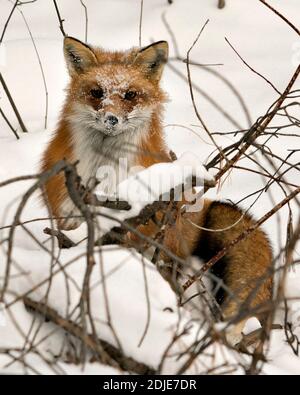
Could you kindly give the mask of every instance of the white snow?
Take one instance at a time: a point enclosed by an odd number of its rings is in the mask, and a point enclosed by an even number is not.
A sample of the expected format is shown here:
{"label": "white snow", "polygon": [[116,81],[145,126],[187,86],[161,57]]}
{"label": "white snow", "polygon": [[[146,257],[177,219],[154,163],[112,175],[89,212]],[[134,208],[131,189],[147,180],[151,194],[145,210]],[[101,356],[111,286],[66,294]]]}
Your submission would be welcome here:
{"label": "white snow", "polygon": [[[223,39],[225,35],[252,66],[272,81],[282,92],[299,62],[299,40],[295,32],[259,3],[230,0],[222,11],[217,9],[215,0],[176,0],[170,7],[165,0],[145,0],[142,33],[142,44],[147,45],[153,41],[168,40],[170,44],[170,56],[174,56],[174,49],[161,17],[163,12],[175,33],[180,51],[183,58],[206,19],[211,19],[191,54],[191,59],[201,63],[224,63],[214,68],[228,78],[241,93],[250,111],[252,121],[264,114],[270,105],[278,96],[272,88],[245,67]],[[0,106],[16,128],[21,138],[17,141],[0,115],[0,182],[12,177],[36,173],[40,156],[56,125],[65,94],[64,90],[68,79],[62,51],[62,38],[52,2],[34,2],[21,7],[29,24],[43,64],[49,96],[48,128],[44,131],[45,93],[38,62],[26,26],[18,11],[14,14],[0,49],[0,69],[29,131],[28,135],[22,133],[6,98],[1,88]],[[96,255],[97,261],[91,280],[93,285],[92,308],[97,328],[103,339],[115,344],[115,338],[105,322],[107,320],[101,269],[107,274],[106,281],[112,323],[126,354],[155,367],[175,332],[178,321],[176,302],[173,292],[156,271],[152,264],[133,251],[108,246]],[[13,264],[6,304],[49,277],[51,269],[57,271],[60,264],[66,266],[67,279],[61,272],[54,277],[48,296],[49,304],[61,314],[72,310],[78,302],[86,264],[84,243],[70,250],[55,251],[56,261],[53,265],[49,256],[22,227],[17,227],[13,252]],[[185,157],[193,168],[210,160],[214,148],[195,115],[190,96],[188,85],[167,66],[163,78],[163,86],[170,98],[164,117],[167,143],[179,158],[186,152],[194,153],[195,159],[189,154]],[[140,0],[87,0],[89,15],[88,41],[92,44],[115,50],[138,45]],[[224,83],[212,74],[198,67],[190,66],[193,81],[216,101],[243,128],[247,127],[246,117],[237,99]],[[24,307],[23,302],[18,302],[5,311],[0,308],[0,349],[7,347],[23,347],[25,340],[24,336],[30,329],[33,317]],[[263,369],[264,374],[300,374],[300,359],[292,351],[286,340],[284,330],[273,330],[266,363]],[[221,188],[212,188],[206,196],[213,198],[228,198],[236,202],[265,185],[265,180],[256,174],[236,169],[224,181]],[[8,230],[1,228],[12,223],[20,197],[35,181],[19,181],[0,189],[0,240],[7,238]],[[84,13],[80,2],[61,0],[59,5],[67,34],[84,40]],[[215,132],[229,131],[238,129],[201,95],[195,92],[198,109],[209,129]],[[59,351],[64,341],[64,334],[57,330],[50,336],[55,327],[44,322],[34,342],[44,339],[37,348],[42,355],[49,359]],[[263,226],[271,238],[275,255],[285,239],[288,211],[286,207]],[[190,367],[187,373],[197,373],[210,364],[220,365],[225,358],[234,363],[241,357],[216,344],[206,351],[215,353],[214,362],[207,355]],[[251,209],[257,219],[285,197],[280,189],[274,184],[271,189],[273,201],[268,193],[264,193]],[[115,369],[99,364],[87,364],[83,373],[81,367],[61,362],[60,368],[70,374],[107,374],[120,373]],[[180,329],[191,323],[190,331],[172,350],[174,354],[185,347],[204,332],[198,333],[197,321],[192,323],[190,313],[183,309]],[[273,153],[286,157],[290,149],[299,149],[299,139],[294,136],[271,140],[269,144]],[[271,4],[297,25],[299,10],[299,0],[280,1],[273,0]],[[27,220],[47,217],[47,211],[40,205],[38,196],[34,196],[27,204],[20,219]],[[286,287],[287,297],[300,298],[300,268],[296,267],[289,272]],[[41,372],[50,374],[54,372],[40,357],[31,353],[26,358],[29,373]],[[49,238],[41,231],[50,224],[46,219],[26,224],[31,233],[45,242],[44,248],[51,248]],[[295,334],[300,337],[300,301],[290,300],[289,318]],[[0,354],[0,372],[24,372],[22,366],[7,355]],[[147,304],[143,268],[149,289],[150,313],[150,324],[142,345],[138,346],[147,322]],[[10,1],[0,0],[0,33],[12,6]],[[164,365],[164,373],[175,373],[185,361],[170,357]],[[0,284],[3,279],[6,261],[6,246],[0,243]],[[218,145],[223,147],[237,140],[234,136],[215,135]],[[157,165],[156,170],[164,186],[165,167],[172,167],[175,176],[179,173],[171,165]],[[87,233],[83,224],[79,230],[67,233],[77,242]],[[42,285],[29,296],[38,301],[45,296],[46,288]],[[289,182],[299,185],[299,176],[295,169],[285,175]],[[181,72],[186,74],[186,64],[171,62]],[[294,222],[298,218],[299,207],[292,203]],[[283,312],[279,310],[275,322],[283,323]],[[255,196],[241,203],[246,207],[255,200]],[[103,220],[101,226],[106,229],[114,225]],[[70,289],[70,300],[67,304],[66,280]],[[250,162],[244,159],[239,165],[250,166]],[[251,330],[257,326],[253,321],[247,324]],[[272,171],[266,160],[261,159],[266,168]],[[129,189],[137,186],[133,177]],[[292,159],[299,162],[299,151]],[[300,133],[294,128],[290,128],[290,133]],[[128,183],[119,188],[128,190]],[[294,89],[300,88],[298,80]],[[135,202],[135,210],[141,207]],[[243,373],[239,367],[235,373]]]}
{"label": "white snow", "polygon": [[[194,176],[198,186],[203,185],[205,181],[214,181],[214,177],[209,173],[201,163],[199,158],[194,154],[186,151],[181,157],[171,163],[160,163],[143,170],[123,181],[119,184],[116,196],[121,200],[128,201],[132,208],[128,213],[128,217],[138,215],[142,208],[147,204],[149,204],[163,196],[166,201],[170,199],[169,194],[170,190],[184,184],[186,193],[192,189],[192,177]],[[182,200],[182,195],[174,197],[179,201]],[[190,199],[192,203],[194,197]]]}

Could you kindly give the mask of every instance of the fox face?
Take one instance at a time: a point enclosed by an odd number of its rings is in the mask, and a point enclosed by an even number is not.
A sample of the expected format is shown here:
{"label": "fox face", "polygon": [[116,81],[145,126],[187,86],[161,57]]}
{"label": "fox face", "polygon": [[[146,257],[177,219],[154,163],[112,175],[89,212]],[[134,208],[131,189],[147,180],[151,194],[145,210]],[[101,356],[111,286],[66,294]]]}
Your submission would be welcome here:
{"label": "fox face", "polygon": [[68,119],[86,129],[92,129],[106,136],[117,136],[124,133],[143,129],[150,121],[152,115],[162,103],[166,101],[166,96],[159,86],[160,77],[168,57],[168,44],[163,41],[156,43],[140,50],[135,49],[125,52],[108,52],[98,48],[92,48],[75,39],[67,37],[64,43],[64,51],[71,81],[68,91]]}
{"label": "fox face", "polygon": [[[67,66],[70,76],[70,82],[66,91],[67,95],[57,128],[43,155],[41,168],[43,172],[49,169],[60,160],[65,159],[72,163],[77,162],[77,170],[83,185],[91,189],[96,185],[108,195],[113,195],[117,183],[127,177],[127,170],[148,167],[155,163],[170,161],[161,125],[162,104],[166,101],[166,96],[159,85],[164,66],[168,57],[168,45],[164,40],[141,49],[136,48],[126,51],[108,51],[87,45],[74,38],[66,37],[64,41],[64,52]],[[46,186],[46,194],[51,211],[57,218],[58,226],[63,229],[73,229],[79,226],[82,220],[80,212],[69,196],[63,175],[59,174],[50,179]],[[108,168],[114,171],[114,177],[110,177],[107,184],[103,181],[102,174]]]}

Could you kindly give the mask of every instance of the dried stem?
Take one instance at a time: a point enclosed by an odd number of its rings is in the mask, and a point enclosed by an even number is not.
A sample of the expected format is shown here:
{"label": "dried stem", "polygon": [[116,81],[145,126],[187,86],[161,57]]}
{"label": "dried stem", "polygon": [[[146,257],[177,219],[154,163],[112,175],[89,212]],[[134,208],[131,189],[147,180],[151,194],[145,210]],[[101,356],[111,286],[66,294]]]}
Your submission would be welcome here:
{"label": "dried stem", "polygon": [[61,17],[57,4],[56,0],[53,0],[55,8],[59,22],[59,26],[62,34],[63,34],[64,38],[65,37],[68,35],[65,32],[63,25],[63,24],[65,20],[61,18]]}
{"label": "dried stem", "polygon": [[24,123],[18,110],[12,97],[4,79],[1,72],[0,73],[0,81],[6,94],[9,101],[12,107],[17,118],[21,128],[24,133],[27,133],[28,131]]}

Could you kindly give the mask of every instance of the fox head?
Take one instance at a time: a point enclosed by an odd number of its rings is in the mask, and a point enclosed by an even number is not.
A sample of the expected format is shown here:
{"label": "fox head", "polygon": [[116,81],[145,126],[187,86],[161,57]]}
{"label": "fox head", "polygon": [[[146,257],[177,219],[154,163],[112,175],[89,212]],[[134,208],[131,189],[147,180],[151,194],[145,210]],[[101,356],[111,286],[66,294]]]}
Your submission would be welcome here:
{"label": "fox head", "polygon": [[94,129],[107,136],[116,136],[127,131],[132,131],[142,128],[150,122],[152,115],[166,99],[165,95],[159,85],[164,66],[168,58],[168,44],[164,41],[158,42],[141,49],[133,49],[123,52],[110,52],[87,45],[74,38],[66,37],[64,41],[64,52],[68,69],[71,79],[68,95],[70,100],[67,100],[68,117],[82,127]]}

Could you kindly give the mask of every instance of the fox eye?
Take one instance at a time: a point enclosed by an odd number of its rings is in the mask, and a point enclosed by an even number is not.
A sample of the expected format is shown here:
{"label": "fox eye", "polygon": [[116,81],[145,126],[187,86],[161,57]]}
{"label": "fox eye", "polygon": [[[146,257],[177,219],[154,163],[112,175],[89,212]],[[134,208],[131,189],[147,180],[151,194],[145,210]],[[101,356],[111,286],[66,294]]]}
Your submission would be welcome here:
{"label": "fox eye", "polygon": [[127,100],[131,100],[135,98],[137,94],[135,91],[127,91],[125,94],[124,98]]}
{"label": "fox eye", "polygon": [[91,96],[97,99],[101,99],[103,97],[104,93],[102,89],[92,89],[90,92]]}

